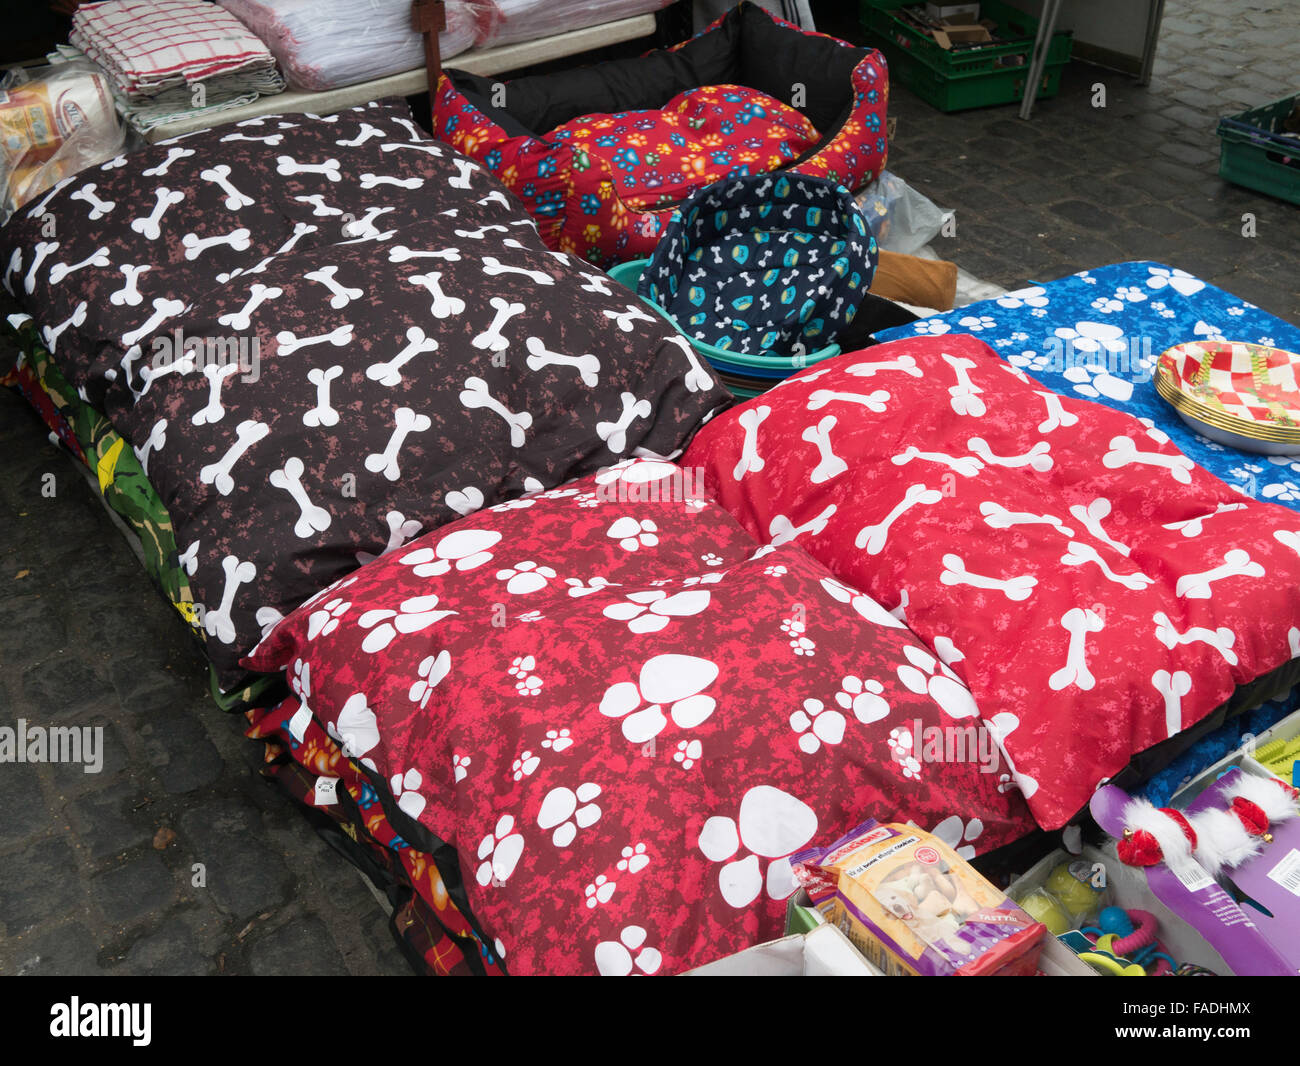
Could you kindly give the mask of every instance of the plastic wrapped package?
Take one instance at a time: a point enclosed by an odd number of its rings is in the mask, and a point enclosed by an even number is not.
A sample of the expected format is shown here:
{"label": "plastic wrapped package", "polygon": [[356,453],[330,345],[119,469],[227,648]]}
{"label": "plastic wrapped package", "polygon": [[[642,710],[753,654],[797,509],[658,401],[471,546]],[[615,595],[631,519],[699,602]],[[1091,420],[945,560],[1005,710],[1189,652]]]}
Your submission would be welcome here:
{"label": "plastic wrapped package", "polygon": [[7,220],[14,211],[61,180],[89,166],[109,160],[120,152],[126,136],[114,109],[114,99],[108,78],[90,62],[68,62],[30,68],[17,67],[7,71],[0,81],[0,188],[4,196],[0,208],[0,223]]}
{"label": "plastic wrapped package", "polygon": [[[292,89],[316,93],[421,67],[424,63],[423,37],[413,28],[410,0],[375,0],[361,5],[353,0],[219,0],[220,4],[266,43]],[[473,46],[492,5],[486,0],[447,0],[446,9],[447,26],[440,36],[440,55],[445,60]]]}
{"label": "plastic wrapped package", "polygon": [[476,43],[478,47],[494,47],[537,39],[660,10],[670,5],[674,0],[609,0],[595,5],[588,0],[491,0],[487,3],[475,5],[479,11],[479,31]]}
{"label": "plastic wrapped package", "polygon": [[916,253],[939,234],[946,220],[955,214],[950,210],[940,208],[893,173],[884,170],[875,182],[857,194],[856,199],[881,247],[888,251],[911,255]]}

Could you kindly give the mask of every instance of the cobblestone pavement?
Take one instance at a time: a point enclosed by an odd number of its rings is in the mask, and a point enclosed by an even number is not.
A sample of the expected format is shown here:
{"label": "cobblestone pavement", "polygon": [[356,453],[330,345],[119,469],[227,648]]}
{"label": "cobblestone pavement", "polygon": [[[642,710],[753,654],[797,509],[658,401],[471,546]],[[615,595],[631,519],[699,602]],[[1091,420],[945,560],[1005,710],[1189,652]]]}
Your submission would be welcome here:
{"label": "cobblestone pavement", "polygon": [[[147,578],[90,489],[15,393],[0,393],[0,724],[103,725],[107,748],[103,771],[95,776],[69,766],[0,765],[0,973],[148,973],[361,974],[410,972],[387,933],[385,914],[358,875],[312,832],[293,805],[256,775],[261,749],[207,699],[205,667],[194,644]],[[891,105],[899,120],[890,168],[959,216],[957,236],[935,247],[975,274],[1008,287],[1122,259],[1153,258],[1192,271],[1288,318],[1300,318],[1300,209],[1220,182],[1214,124],[1218,115],[1276,99],[1286,92],[1267,72],[1300,70],[1300,23],[1280,3],[1237,3],[1229,17],[1214,0],[1169,0],[1153,84],[1140,90],[1127,78],[1078,63],[1069,67],[1059,99],[1040,103],[1030,124],[1019,121],[1012,106],[943,116],[897,86]],[[109,651],[92,634],[105,620],[126,638]],[[1090,107],[1091,87],[1099,81],[1107,86],[1107,108]],[[1245,212],[1257,215],[1257,237],[1240,235]],[[206,866],[207,887],[191,887],[193,863]],[[853,36],[857,30],[823,17],[823,28]],[[52,499],[39,491],[48,472],[56,477]],[[0,352],[0,373],[13,359]]]}

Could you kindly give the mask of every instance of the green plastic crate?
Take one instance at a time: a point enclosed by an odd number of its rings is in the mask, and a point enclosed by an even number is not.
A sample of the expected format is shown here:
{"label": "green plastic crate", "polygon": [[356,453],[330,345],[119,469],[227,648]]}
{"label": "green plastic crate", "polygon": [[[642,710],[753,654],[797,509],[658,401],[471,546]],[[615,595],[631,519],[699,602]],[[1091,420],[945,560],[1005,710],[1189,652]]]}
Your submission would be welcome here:
{"label": "green plastic crate", "polygon": [[[1019,102],[1024,97],[1026,79],[1039,20],[998,0],[982,0],[981,17],[993,20],[1004,43],[953,51],[943,49],[927,34],[896,17],[895,10],[918,5],[916,0],[861,0],[860,21],[889,63],[891,82],[904,85],[939,110],[952,111]],[[1036,99],[1046,99],[1058,94],[1063,69],[1070,57],[1074,37],[1068,30],[1052,35]]]}
{"label": "green plastic crate", "polygon": [[1217,130],[1221,145],[1219,174],[1226,180],[1300,205],[1300,141],[1278,136],[1281,122],[1294,108],[1300,96],[1292,95],[1269,104],[1220,119]]}

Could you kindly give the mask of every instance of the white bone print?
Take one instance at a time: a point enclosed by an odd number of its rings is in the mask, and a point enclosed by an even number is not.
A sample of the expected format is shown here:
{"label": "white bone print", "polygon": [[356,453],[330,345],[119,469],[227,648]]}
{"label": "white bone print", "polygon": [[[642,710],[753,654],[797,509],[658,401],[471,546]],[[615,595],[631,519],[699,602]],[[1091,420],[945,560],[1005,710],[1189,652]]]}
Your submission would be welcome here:
{"label": "white bone print", "polygon": [[98,188],[96,183],[87,183],[69,195],[69,199],[83,201],[92,207],[88,217],[90,221],[97,221],[112,211],[117,204],[113,201],[102,201],[95,194]]}
{"label": "white bone print", "polygon": [[389,262],[395,264],[421,258],[430,258],[450,262],[457,262],[461,260],[459,249],[453,248],[434,250],[414,250],[404,245],[392,246],[388,251]]}
{"label": "white bone print", "polygon": [[1047,412],[1047,417],[1045,421],[1039,424],[1037,428],[1039,433],[1046,434],[1054,431],[1058,428],[1074,426],[1078,421],[1078,415],[1065,410],[1060,401],[1060,397],[1053,393],[1047,392],[1036,392],[1044,401]]}
{"label": "white bone print", "polygon": [[236,629],[230,617],[231,610],[240,585],[251,582],[256,576],[256,566],[250,561],[240,561],[235,555],[227,555],[222,561],[222,567],[225,577],[225,581],[219,607],[215,610],[209,610],[205,613],[204,626],[208,634],[214,636],[224,644],[233,644],[236,636]]}
{"label": "white bone print", "polygon": [[384,452],[369,454],[365,461],[366,469],[373,473],[381,473],[388,481],[395,481],[401,476],[397,458],[408,435],[426,431],[433,425],[429,416],[417,413],[408,407],[398,407],[395,412],[395,428]]}
{"label": "white bone print", "polygon": [[970,380],[968,371],[975,368],[977,364],[971,360],[959,357],[954,357],[944,353],[941,357],[953,370],[957,381],[956,385],[949,387],[950,405],[956,414],[977,417],[982,417],[986,412],[986,406],[980,397],[983,391]]}
{"label": "white bone print", "polygon": [[1127,436],[1114,437],[1110,443],[1110,449],[1102,458],[1103,465],[1110,469],[1115,469],[1134,464],[1151,465],[1167,469],[1174,480],[1182,484],[1191,484],[1191,472],[1195,465],[1192,460],[1181,454],[1169,455],[1163,453],[1139,451],[1135,442]]}
{"label": "white bone print", "polygon": [[599,380],[598,376],[601,366],[600,361],[596,356],[589,353],[578,356],[570,356],[548,350],[540,338],[528,337],[524,343],[529,353],[525,361],[529,369],[535,372],[546,367],[554,365],[571,367],[577,370],[579,378],[587,387],[595,387]]}
{"label": "white bone print", "polygon": [[587,280],[579,287],[587,292],[608,296],[614,295],[608,287],[609,278],[605,276],[588,272],[579,272],[580,277]]}
{"label": "white bone print", "polygon": [[1185,537],[1189,538],[1199,536],[1203,531],[1204,523],[1209,519],[1224,513],[1246,509],[1246,505],[1242,503],[1224,503],[1220,502],[1212,513],[1181,521],[1165,524],[1163,528],[1173,531],[1178,531]]}
{"label": "white bone print", "polygon": [[343,366],[335,364],[326,369],[312,368],[308,371],[308,381],[316,387],[316,405],[303,414],[303,423],[309,427],[330,426],[338,424],[340,417],[337,411],[331,406],[331,383],[343,375]]}
{"label": "white bone print", "polygon": [[1127,558],[1131,553],[1131,548],[1110,537],[1100,523],[1112,513],[1112,506],[1109,500],[1099,496],[1086,506],[1074,504],[1070,509],[1071,515],[1082,524],[1094,538],[1108,545]]}
{"label": "white bone print", "polygon": [[931,489],[922,483],[909,485],[902,500],[892,508],[881,522],[861,527],[855,539],[855,546],[860,549],[865,549],[869,555],[877,555],[885,548],[892,525],[899,517],[914,506],[923,505],[932,505],[940,502],[944,496],[939,490]]}
{"label": "white bone print", "polygon": [[156,240],[161,234],[161,221],[168,208],[185,200],[183,191],[160,187],[156,191],[156,204],[149,216],[134,219],[131,224],[132,229],[151,241]]}
{"label": "white bone print", "polygon": [[401,178],[379,175],[367,172],[360,175],[360,189],[365,190],[370,190],[380,186],[393,186],[413,191],[422,187],[425,179],[419,177]]}
{"label": "white bone print", "polygon": [[330,158],[319,164],[307,164],[299,163],[287,155],[277,156],[277,173],[283,176],[291,176],[301,174],[314,174],[322,176],[333,183],[342,179],[337,159]]}
{"label": "white bone print", "polygon": [[622,411],[616,422],[598,421],[596,427],[597,436],[604,441],[611,452],[622,455],[627,450],[627,431],[637,418],[649,418],[653,411],[653,406],[649,400],[636,398],[633,393],[621,392],[620,397]]}
{"label": "white bone print", "polygon": [[964,477],[975,477],[983,468],[983,462],[972,456],[964,456],[956,457],[942,453],[921,451],[910,444],[904,451],[892,457],[891,461],[894,465],[903,466],[916,459],[943,465]]}
{"label": "white bone print", "polygon": [[200,481],[204,484],[213,485],[221,495],[226,496],[233,491],[235,483],[231,472],[238,461],[249,448],[269,435],[271,431],[269,425],[251,419],[241,422],[236,428],[236,438],[220,461],[203,467],[200,472]]}
{"label": "white bone print", "polygon": [[115,306],[135,306],[140,304],[143,298],[138,289],[138,280],[142,274],[153,268],[149,265],[143,265],[121,264],[118,269],[126,278],[124,286],[110,294],[109,299],[111,304]]}
{"label": "white bone print", "polygon": [[313,207],[313,217],[327,217],[340,216],[344,214],[342,209],[333,207],[325,203],[323,195],[319,193],[315,194],[298,196],[293,197],[295,202],[305,203]]}
{"label": "white bone print", "polygon": [[1098,614],[1089,609],[1076,607],[1068,610],[1059,620],[1070,636],[1066,664],[1050,676],[1048,684],[1053,691],[1060,691],[1072,685],[1083,691],[1090,691],[1095,685],[1095,677],[1088,668],[1086,661],[1086,641],[1089,634],[1099,632],[1104,628],[1104,623]]}
{"label": "white bone print", "polygon": [[401,369],[416,355],[437,350],[438,344],[434,338],[428,337],[419,326],[411,326],[406,330],[407,345],[389,361],[376,363],[369,366],[366,371],[367,378],[387,387],[398,385],[402,381]]}
{"label": "white bone print", "polygon": [[967,447],[978,456],[986,465],[1013,468],[1028,466],[1037,472],[1045,472],[1053,467],[1053,461],[1050,455],[1050,443],[1043,441],[1036,442],[1028,452],[1017,456],[1001,456],[993,454],[985,439],[978,437],[974,437],[967,440]]}
{"label": "white bone print", "polygon": [[622,332],[630,332],[633,328],[633,322],[640,321],[655,323],[655,318],[637,306],[627,304],[623,312],[612,311],[607,309],[603,311],[603,315],[616,323]]}
{"label": "white bone print", "polygon": [[440,287],[441,272],[431,272],[427,274],[409,276],[408,282],[422,286],[427,289],[434,300],[430,310],[433,317],[440,319],[463,313],[466,306],[463,299],[447,296]]}
{"label": "white bone print", "polygon": [[279,355],[288,355],[300,348],[326,343],[339,347],[349,344],[353,338],[353,324],[344,324],[325,334],[309,337],[299,338],[289,331],[282,331],[276,335]]}
{"label": "white bone print", "polygon": [[483,273],[490,277],[505,275],[517,275],[527,277],[540,286],[549,286],[554,284],[554,278],[548,274],[542,272],[524,268],[519,268],[501,264],[495,257],[487,256],[482,258],[482,267]]}
{"label": "white bone print", "polygon": [[790,542],[806,533],[816,537],[826,528],[838,505],[830,504],[820,513],[808,522],[796,527],[786,515],[775,515],[769,525],[769,545],[775,548]]}
{"label": "white bone print", "polygon": [[1190,693],[1192,685],[1190,674],[1184,671],[1171,672],[1160,669],[1152,675],[1152,684],[1163,698],[1167,737],[1172,737],[1183,730],[1182,699]]}
{"label": "white bone print", "polygon": [[1157,611],[1152,617],[1156,626],[1155,637],[1171,651],[1175,646],[1196,643],[1203,643],[1215,649],[1229,665],[1236,665],[1239,659],[1233,649],[1235,634],[1231,629],[1220,627],[1213,630],[1202,627],[1193,627],[1184,632],[1179,632],[1165,613]]}
{"label": "white bone print", "polygon": [[1208,599],[1212,597],[1211,584],[1226,578],[1239,576],[1260,577],[1265,575],[1265,567],[1251,560],[1249,553],[1243,549],[1232,549],[1225,553],[1223,565],[1201,573],[1183,575],[1178,579],[1175,590],[1176,594],[1179,598]]}
{"label": "white bone print", "polygon": [[923,377],[923,371],[916,363],[915,358],[909,355],[902,355],[896,359],[873,362],[858,363],[846,368],[845,372],[855,377],[871,377],[878,373],[886,371],[898,371],[914,377]]}
{"label": "white bone print", "polygon": [[766,463],[758,451],[758,431],[760,426],[770,415],[773,409],[769,406],[749,407],[739,415],[738,422],[744,432],[742,443],[741,455],[733,471],[733,479],[739,481],[751,472],[761,472]]}
{"label": "white bone print", "polygon": [[339,283],[334,279],[339,267],[331,265],[304,274],[305,279],[319,283],[328,289],[331,294],[329,305],[337,311],[347,307],[351,301],[361,299],[364,294],[363,289],[345,286]]}
{"label": "white bone print", "polygon": [[989,526],[996,529],[1006,529],[1018,525],[1044,524],[1052,526],[1058,533],[1068,537],[1073,536],[1073,529],[1064,525],[1056,516],[1046,514],[1042,515],[1026,512],[1013,512],[992,501],[985,501],[980,504],[980,511]]}
{"label": "white bone print", "polygon": [[669,340],[680,348],[685,356],[689,365],[689,369],[683,378],[683,383],[688,392],[704,392],[714,387],[714,380],[701,362],[694,348],[681,335],[675,335]]}
{"label": "white bone print", "polygon": [[511,444],[516,448],[523,447],[526,438],[525,432],[532,424],[532,416],[528,411],[513,412],[491,395],[490,388],[485,380],[476,376],[466,379],[465,386],[460,395],[460,403],[468,409],[488,409],[506,421],[509,427]]}
{"label": "white bone print", "polygon": [[1114,572],[1096,549],[1091,545],[1072,540],[1060,561],[1064,564],[1071,566],[1082,566],[1093,562],[1108,580],[1133,591],[1140,591],[1154,583],[1154,579],[1141,572],[1121,575]]}
{"label": "white bone print", "polygon": [[221,391],[226,379],[237,374],[240,369],[238,363],[218,364],[210,364],[203,365],[202,372],[209,382],[209,399],[205,407],[194,413],[191,420],[193,425],[198,426],[219,422],[225,416],[225,410],[221,402]]}
{"label": "white bone print", "polygon": [[136,329],[121,336],[122,347],[128,348],[132,347],[168,319],[183,312],[187,306],[183,301],[163,298],[154,298],[153,303],[154,312]]}
{"label": "white bone print", "polygon": [[501,331],[511,318],[524,312],[525,308],[523,304],[510,302],[500,297],[492,297],[489,302],[494,311],[494,317],[487,329],[473,338],[472,343],[473,347],[499,353],[509,347],[510,342]]}
{"label": "white bone print", "polygon": [[808,427],[803,431],[802,440],[816,445],[819,455],[819,462],[810,475],[810,481],[814,484],[821,484],[849,470],[848,463],[842,458],[834,454],[830,438],[830,432],[837,424],[836,416],[828,415],[820,420],[815,426]]}
{"label": "white bone print", "polygon": [[357,147],[363,144],[371,138],[379,138],[385,136],[383,131],[366,122],[362,122],[357,136],[351,139],[336,139],[336,145],[347,147]]}
{"label": "white bone print", "polygon": [[143,447],[132,447],[143,472],[147,475],[149,459],[154,452],[162,450],[166,442],[166,431],[168,423],[167,419],[160,419],[154,425]]}
{"label": "white bone print", "polygon": [[282,295],[282,290],[277,287],[270,287],[255,283],[250,286],[248,299],[241,311],[225,313],[217,318],[218,323],[239,331],[247,330],[251,323],[251,317],[254,311],[264,302],[275,299]]}
{"label": "white bone print", "polygon": [[144,170],[140,173],[146,177],[156,177],[165,175],[173,164],[180,159],[194,155],[196,150],[178,147],[173,147],[168,150],[167,156],[163,162],[153,167]]}
{"label": "white bone print", "polygon": [[891,394],[885,390],[875,390],[869,394],[844,393],[831,390],[819,389],[810,394],[805,408],[810,411],[816,411],[835,401],[856,403],[875,413],[883,413]]}
{"label": "white bone print", "polygon": [[222,164],[200,172],[200,178],[217,185],[225,194],[224,204],[228,210],[235,211],[254,204],[256,200],[237,189],[230,181],[231,168],[227,165]]}
{"label": "white bone print", "polygon": [[299,457],[290,457],[283,468],[272,471],[267,479],[273,487],[287,491],[299,508],[300,514],[294,526],[295,535],[301,539],[309,538],[316,533],[325,531],[331,525],[331,515],[327,509],[311,503],[301,480],[306,468]]}
{"label": "white bone print", "polygon": [[947,586],[965,585],[981,589],[1001,592],[1012,602],[1021,601],[1029,598],[1037,584],[1036,578],[1030,575],[1020,575],[1005,579],[1001,579],[975,573],[968,570],[963,559],[955,554],[945,554],[942,559],[944,568],[940,575],[940,581]]}
{"label": "white bone print", "polygon": [[83,300],[79,302],[72,315],[65,321],[54,327],[43,327],[42,334],[47,347],[51,353],[55,352],[59,338],[69,327],[79,327],[87,320],[88,302]]}
{"label": "white bone print", "polygon": [[24,290],[30,295],[35,291],[35,279],[36,273],[43,261],[59,248],[59,242],[40,241],[34,247],[33,257],[24,280]]}
{"label": "white bone print", "polygon": [[251,232],[246,228],[241,227],[226,234],[203,238],[194,233],[187,233],[182,238],[182,245],[186,248],[185,259],[193,261],[210,248],[228,246],[237,251],[247,251],[251,246]]}

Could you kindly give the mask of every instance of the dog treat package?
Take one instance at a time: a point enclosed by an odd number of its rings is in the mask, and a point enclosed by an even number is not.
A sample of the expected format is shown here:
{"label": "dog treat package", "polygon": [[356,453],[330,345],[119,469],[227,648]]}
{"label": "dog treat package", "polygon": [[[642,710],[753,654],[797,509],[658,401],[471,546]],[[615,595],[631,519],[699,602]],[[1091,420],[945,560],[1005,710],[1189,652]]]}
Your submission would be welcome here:
{"label": "dog treat package", "polygon": [[13,68],[0,79],[0,224],[15,210],[61,180],[92,165],[109,160],[121,150],[125,135],[116,113],[108,78],[89,61],[68,61],[35,68]]}
{"label": "dog treat package", "polygon": [[795,875],[825,920],[838,926],[868,959],[889,975],[1019,976],[1035,974],[1046,929],[979,874],[940,839],[914,826],[869,820],[828,847],[807,849],[790,857]]}

